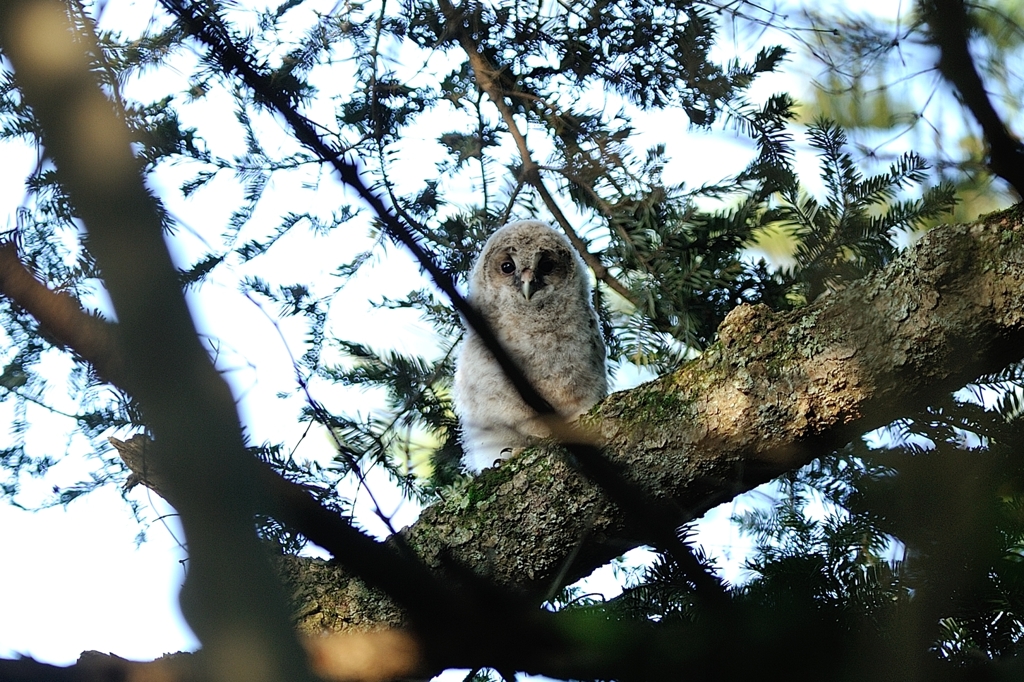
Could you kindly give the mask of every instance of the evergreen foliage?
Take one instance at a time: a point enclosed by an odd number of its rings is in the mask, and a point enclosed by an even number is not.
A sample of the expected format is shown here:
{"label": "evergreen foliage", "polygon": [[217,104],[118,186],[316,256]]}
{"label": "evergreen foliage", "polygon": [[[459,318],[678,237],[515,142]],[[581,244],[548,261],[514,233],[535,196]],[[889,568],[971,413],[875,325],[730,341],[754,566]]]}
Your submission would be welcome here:
{"label": "evergreen foliage", "polygon": [[809,141],[820,157],[822,179],[828,193],[823,205],[813,197],[801,193],[795,183],[781,191],[783,201],[773,215],[791,230],[796,245],[794,276],[806,286],[808,301],[887,264],[898,253],[896,240],[900,232],[908,233],[949,211],[957,199],[953,186],[945,183],[928,189],[919,200],[896,201],[899,191],[910,185],[925,181],[926,162],[914,152],[905,153],[890,165],[888,172],[864,179],[844,147],[847,142],[846,134],[832,121],[820,118],[809,127]]}
{"label": "evergreen foliage", "polygon": [[[906,239],[949,215],[958,200],[972,200],[966,183],[937,182],[925,154],[904,152],[871,176],[850,151],[844,121],[819,117],[804,129],[796,121],[796,100],[785,93],[761,99],[752,89],[759,76],[786,68],[787,49],[767,46],[750,59],[719,63],[714,53],[725,11],[692,1],[592,0],[581,2],[343,3],[326,15],[305,10],[302,0],[255,12],[210,0],[194,5],[217,34],[239,47],[268,90],[259,93],[242,86],[235,67],[211,57],[175,15],[184,4],[166,0],[167,12],[141,37],[102,30],[92,64],[133,130],[135,149],[154,179],[182,168],[173,202],[168,189],[161,208],[167,238],[199,230],[208,247],[179,269],[182,288],[199,294],[214,280],[235,285],[279,328],[301,326],[305,341],[291,362],[305,407],[294,420],[329,428],[338,457],[330,463],[301,462],[283,443],[255,445],[252,453],[344,515],[352,512],[340,484],[382,467],[411,499],[431,503],[461,478],[458,424],[450,406],[453,359],[461,334],[460,318],[429,281],[401,297],[372,301],[379,316],[412,314],[437,335],[434,346],[409,353],[339,336],[332,316],[360,277],[396,261],[393,238],[364,208],[342,196],[328,214],[293,204],[267,225],[262,205],[274,183],[296,183],[329,191],[327,162],[295,140],[267,130],[280,100],[316,124],[325,145],[354,161],[440,265],[461,286],[485,236],[510,219],[539,216],[567,231],[596,276],[595,297],[613,368],[664,374],[710,346],[726,313],[744,302],[782,310],[807,305],[894,260]],[[868,447],[863,437],[770,485],[770,502],[736,518],[755,541],[746,583],[729,586],[728,602],[754,622],[776,611],[783,631],[812,616],[869,641],[897,631],[914,651],[963,666],[1016,655],[1024,628],[1024,474],[1017,455],[1024,372],[1017,364],[921,411],[892,415],[893,424]],[[10,407],[12,430],[0,453],[0,494],[19,505],[27,477],[43,478],[61,459],[56,453],[32,454],[26,443],[38,405],[75,421],[96,462],[87,480],[56,490],[46,504],[68,504],[91,489],[123,481],[125,471],[102,438],[145,428],[136,405],[46,336],[27,312],[0,296],[0,402]],[[0,142],[30,144],[39,158],[26,179],[25,201],[6,229],[24,263],[42,280],[101,310],[101,279],[59,177],[42,148],[42,134],[8,70],[0,80]],[[686,570],[662,555],[616,599],[602,605],[568,591],[550,604],[642,624],[700,625],[715,620]],[[693,128],[742,138],[753,158],[733,175],[694,186],[667,180],[672,160],[664,144],[640,148],[638,123],[653,111],[671,112],[672,133]],[[342,230],[368,232],[367,244],[325,280],[279,281],[271,260],[301,230],[324,242]],[[238,195],[223,225],[196,227],[167,206],[228,183]],[[233,107],[237,148],[223,145],[189,115],[191,103],[215,99]],[[794,261],[786,270],[752,256],[754,242],[782,226]],[[380,397],[381,408],[358,414],[336,413],[322,394],[352,388]],[[185,73],[184,87],[136,102],[129,86],[165,69]],[[805,140],[819,161],[825,196],[819,199],[796,172],[796,157]],[[268,516],[260,519],[262,537],[290,554],[306,541]],[[879,674],[892,659],[841,650],[829,664]],[[867,25],[844,47],[858,65],[886,39]],[[978,7],[979,32],[999,38],[991,50],[1019,50],[1021,31],[1005,33]],[[429,130],[437,164],[416,163],[408,145]],[[985,74],[1013,81],[991,58]],[[864,88],[867,69],[854,75],[852,89]],[[714,571],[713,559],[697,550],[697,561]]]}

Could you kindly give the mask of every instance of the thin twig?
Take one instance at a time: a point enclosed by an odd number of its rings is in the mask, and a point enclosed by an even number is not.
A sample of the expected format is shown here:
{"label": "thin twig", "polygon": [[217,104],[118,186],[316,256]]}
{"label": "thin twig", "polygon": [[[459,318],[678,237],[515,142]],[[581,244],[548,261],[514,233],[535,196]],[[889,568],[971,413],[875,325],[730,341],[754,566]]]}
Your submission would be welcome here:
{"label": "thin twig", "polygon": [[494,103],[514,140],[520,154],[523,169],[522,174],[526,181],[535,188],[546,206],[584,261],[593,271],[597,279],[603,282],[626,299],[636,303],[636,295],[611,274],[599,257],[589,251],[585,243],[576,232],[549,191],[541,178],[538,165],[533,158],[524,134],[516,122],[512,111],[505,100],[505,91],[497,81],[495,69],[488,63],[466,31],[455,25],[457,11],[448,0],[440,0],[439,4],[444,12],[451,28],[458,32],[458,39],[468,58],[479,85]]}

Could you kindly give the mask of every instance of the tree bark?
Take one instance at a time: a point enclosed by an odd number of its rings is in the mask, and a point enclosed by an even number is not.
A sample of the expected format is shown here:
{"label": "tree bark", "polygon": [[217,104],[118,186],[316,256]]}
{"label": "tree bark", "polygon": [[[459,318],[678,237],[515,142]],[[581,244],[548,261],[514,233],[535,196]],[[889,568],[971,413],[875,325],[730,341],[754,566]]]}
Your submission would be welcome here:
{"label": "tree bark", "polygon": [[[933,229],[885,269],[811,305],[792,312],[775,313],[762,306],[741,306],[732,312],[719,330],[720,340],[697,359],[648,384],[610,396],[581,421],[606,447],[607,456],[656,504],[673,505],[680,525],[703,514],[709,509],[928,404],[937,393],[955,390],[982,374],[1024,358],[1024,205],[966,224]],[[542,600],[560,585],[584,575],[623,552],[648,541],[647,531],[628,522],[598,488],[583,479],[554,447],[532,449],[478,476],[463,490],[430,507],[402,535],[425,563],[438,570],[460,567]],[[403,625],[401,613],[386,597],[366,589],[339,566],[303,557],[283,561],[282,572],[293,587],[299,625],[304,631],[370,629]]]}

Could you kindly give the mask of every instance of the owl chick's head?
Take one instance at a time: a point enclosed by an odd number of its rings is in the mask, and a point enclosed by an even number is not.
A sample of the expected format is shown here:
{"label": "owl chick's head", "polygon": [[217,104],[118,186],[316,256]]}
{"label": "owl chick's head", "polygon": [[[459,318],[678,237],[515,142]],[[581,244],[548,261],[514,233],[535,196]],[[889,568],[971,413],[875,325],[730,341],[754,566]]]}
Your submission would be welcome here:
{"label": "owl chick's head", "polygon": [[581,292],[585,295],[588,287],[583,264],[564,236],[546,224],[538,221],[528,220],[508,224],[495,232],[486,242],[471,274],[471,296],[478,305],[501,302],[518,308],[525,307],[543,308],[557,298],[562,299],[568,294]]}

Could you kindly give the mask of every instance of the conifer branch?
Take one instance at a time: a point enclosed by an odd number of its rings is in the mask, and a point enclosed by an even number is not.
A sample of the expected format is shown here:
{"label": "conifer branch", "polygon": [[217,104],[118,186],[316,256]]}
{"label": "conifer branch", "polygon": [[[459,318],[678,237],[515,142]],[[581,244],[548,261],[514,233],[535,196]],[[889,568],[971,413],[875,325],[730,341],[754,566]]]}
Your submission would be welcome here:
{"label": "conifer branch", "polygon": [[[633,462],[628,476],[655,494],[685,503],[693,515],[797,466],[887,421],[1024,354],[1024,210],[1018,208],[970,225],[937,228],[885,269],[799,311],[779,315],[751,305],[736,309],[720,330],[721,340],[700,358],[661,380],[608,398],[588,419],[614,445],[617,458]],[[451,501],[428,509],[407,533],[409,541],[436,570],[456,564],[534,593],[545,593],[570,552],[577,557],[568,577],[575,577],[645,539],[600,492],[550,453],[535,449],[484,473],[466,493],[474,502]],[[828,619],[779,619],[779,628],[737,641],[739,622],[724,616],[705,622],[651,625],[569,611],[517,623],[532,626],[535,640],[505,639],[482,655],[479,640],[425,642],[425,672],[448,666],[496,665],[566,678],[678,679],[681,671],[730,679],[739,677],[728,654],[738,645],[755,658],[793,650],[785,642],[801,641],[791,663],[801,660],[819,675],[843,657],[806,660],[806,652],[832,652],[848,634]],[[364,629],[400,626],[392,606],[376,603],[334,567],[311,559],[290,558],[298,590],[312,590],[317,575],[320,609],[336,611],[345,628]],[[91,680],[84,670],[52,669],[33,662],[0,661],[0,677],[30,681],[62,678]],[[578,545],[580,524],[589,524],[589,538]],[[935,657],[914,658],[923,666],[941,665]],[[119,663],[125,680],[143,680]],[[883,648],[885,642],[861,642],[861,646]],[[700,641],[701,646],[679,647],[680,641]],[[514,627],[506,635],[527,636]]]}
{"label": "conifer branch", "polygon": [[122,354],[118,349],[114,326],[99,317],[85,312],[75,298],[65,293],[52,291],[32,275],[18,257],[15,242],[0,243],[0,292],[35,318],[47,334],[60,345],[70,350],[92,365],[99,376],[112,383],[127,388],[130,383],[126,374]]}
{"label": "conifer branch", "polygon": [[456,35],[468,58],[480,88],[486,93],[499,112],[518,149],[522,164],[522,173],[526,182],[535,188],[547,208],[588,267],[595,273],[595,277],[631,303],[637,304],[636,295],[627,287],[610,273],[599,257],[589,251],[584,241],[580,238],[546,186],[540,173],[540,167],[533,158],[527,141],[505,99],[505,91],[496,78],[497,72],[480,51],[461,23],[459,13],[449,0],[440,0],[439,4],[448,23],[448,30]]}

